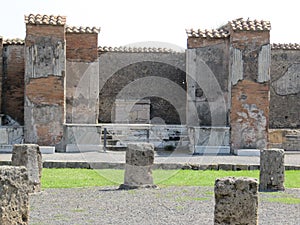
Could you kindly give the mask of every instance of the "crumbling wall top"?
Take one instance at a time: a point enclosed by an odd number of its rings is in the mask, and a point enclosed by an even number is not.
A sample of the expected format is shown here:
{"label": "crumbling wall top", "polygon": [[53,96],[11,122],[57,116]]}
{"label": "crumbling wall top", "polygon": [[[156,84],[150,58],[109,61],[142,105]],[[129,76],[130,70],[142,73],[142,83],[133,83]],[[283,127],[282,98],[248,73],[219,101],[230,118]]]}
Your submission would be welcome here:
{"label": "crumbling wall top", "polygon": [[30,13],[27,17],[25,14],[25,23],[27,24],[44,25],[65,25],[66,21],[66,17],[64,16],[45,15],[35,14],[37,15],[31,14]]}
{"label": "crumbling wall top", "polygon": [[222,29],[218,29],[206,30],[208,29],[202,30],[200,29],[196,30],[190,29],[186,29],[186,33],[188,36],[189,37],[206,38],[226,38],[230,35],[228,30]]}
{"label": "crumbling wall top", "polygon": [[115,52],[132,53],[180,53],[172,49],[165,48],[147,47],[128,47],[124,46],[116,47],[111,47],[103,46],[105,47],[99,46],[98,48],[98,52],[100,53],[111,52]]}
{"label": "crumbling wall top", "polygon": [[25,41],[23,39],[15,38],[13,39],[7,39],[3,40],[3,45],[24,45]]}
{"label": "crumbling wall top", "polygon": [[231,27],[233,31],[270,31],[271,29],[271,24],[269,21],[259,20],[248,20],[250,19],[244,20],[243,18],[239,18],[228,22],[228,23]]}
{"label": "crumbling wall top", "polygon": [[285,44],[278,43],[274,43],[271,45],[271,49],[274,50],[300,50],[300,44],[296,43],[283,43]]}
{"label": "crumbling wall top", "polygon": [[66,29],[66,33],[79,33],[94,34],[92,33],[96,34],[100,33],[100,27],[85,27],[79,26],[81,27],[71,26],[67,26]]}

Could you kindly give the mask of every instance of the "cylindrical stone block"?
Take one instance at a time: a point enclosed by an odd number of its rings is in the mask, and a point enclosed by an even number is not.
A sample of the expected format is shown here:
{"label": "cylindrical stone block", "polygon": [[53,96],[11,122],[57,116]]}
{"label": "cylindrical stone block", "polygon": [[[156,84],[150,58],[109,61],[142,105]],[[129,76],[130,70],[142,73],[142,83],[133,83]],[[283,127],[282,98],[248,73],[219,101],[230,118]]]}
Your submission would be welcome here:
{"label": "cylindrical stone block", "polygon": [[260,177],[259,190],[262,191],[281,191],[285,189],[284,186],[284,176],[285,171],[284,160],[284,150],[282,149],[265,149],[260,151]]}
{"label": "cylindrical stone block", "polygon": [[258,224],[258,183],[256,179],[250,178],[246,178],[224,177],[226,178],[217,179],[215,182],[215,200],[214,223],[216,225],[223,225],[230,224],[241,225],[243,224],[254,225]]}
{"label": "cylindrical stone block", "polygon": [[4,166],[0,166],[0,225],[10,225],[14,224],[23,225],[27,225],[29,218],[29,198],[28,175],[26,167]]}
{"label": "cylindrical stone block", "polygon": [[153,144],[147,143],[129,143],[127,146],[124,182],[120,187],[122,189],[143,188],[144,187],[157,187],[153,183],[152,171],[152,167],[154,160],[154,148]]}
{"label": "cylindrical stone block", "polygon": [[41,190],[41,185],[42,163],[42,156],[38,145],[34,144],[18,144],[13,146],[12,157],[12,165],[15,166],[24,166],[27,168],[29,180],[30,192],[37,192]]}

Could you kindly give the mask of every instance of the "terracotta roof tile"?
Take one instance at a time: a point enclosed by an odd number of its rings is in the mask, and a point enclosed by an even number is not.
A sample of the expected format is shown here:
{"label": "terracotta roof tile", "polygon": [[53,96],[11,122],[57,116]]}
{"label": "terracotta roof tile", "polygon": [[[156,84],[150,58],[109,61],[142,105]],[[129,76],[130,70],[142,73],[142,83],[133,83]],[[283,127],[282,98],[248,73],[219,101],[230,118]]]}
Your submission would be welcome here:
{"label": "terracotta roof tile", "polygon": [[23,45],[25,44],[24,40],[17,38],[13,39],[7,39],[3,40],[3,45]]}
{"label": "terracotta roof tile", "polygon": [[295,43],[283,44],[278,43],[274,43],[271,45],[271,49],[276,50],[276,49],[289,50],[300,50],[300,44]]}
{"label": "terracotta roof tile", "polygon": [[81,27],[71,26],[67,26],[66,28],[66,32],[69,33],[87,33],[91,34],[92,33],[97,33],[97,35],[100,31],[100,28],[98,27],[85,27],[79,26]]}
{"label": "terracotta roof tile", "polygon": [[271,25],[269,21],[259,20],[248,20],[250,19],[245,20],[242,18],[240,18],[235,20],[229,21],[229,23],[233,31],[270,31],[271,29]]}
{"label": "terracotta roof tile", "polygon": [[35,24],[52,25],[65,25],[66,21],[66,17],[65,16],[61,16],[45,15],[35,14],[37,15],[31,14],[27,15],[29,16],[25,16],[25,23],[30,24]]}
{"label": "terracotta roof tile", "polygon": [[206,30],[208,29],[202,30],[201,29],[195,30],[191,29],[187,29],[186,32],[188,36],[189,37],[206,38],[226,38],[230,35],[228,30],[222,29],[218,29]]}
{"label": "terracotta roof tile", "polygon": [[128,52],[133,53],[133,52],[140,53],[176,53],[176,51],[172,49],[163,48],[147,47],[123,47],[125,46],[117,47],[111,47],[103,46],[105,47],[100,46],[99,48],[98,46],[98,52],[124,52],[124,53]]}

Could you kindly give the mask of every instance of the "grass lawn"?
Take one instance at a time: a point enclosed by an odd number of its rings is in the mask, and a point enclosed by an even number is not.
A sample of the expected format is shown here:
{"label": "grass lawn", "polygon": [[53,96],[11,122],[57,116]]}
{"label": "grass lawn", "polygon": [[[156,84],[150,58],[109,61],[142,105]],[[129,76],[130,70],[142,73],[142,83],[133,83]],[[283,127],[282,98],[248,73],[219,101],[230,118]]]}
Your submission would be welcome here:
{"label": "grass lawn", "polygon": [[[114,170],[110,169],[104,170],[76,169],[48,169],[44,168],[42,174],[42,188],[71,188],[78,187],[101,186],[117,186],[123,183],[124,175],[124,170]],[[241,177],[252,177],[258,179],[259,177],[259,170],[249,171],[211,171],[177,170],[153,170],[154,182],[160,186],[214,186],[215,179],[228,176]],[[300,171],[294,171],[290,170],[285,172],[285,188],[300,188]]]}

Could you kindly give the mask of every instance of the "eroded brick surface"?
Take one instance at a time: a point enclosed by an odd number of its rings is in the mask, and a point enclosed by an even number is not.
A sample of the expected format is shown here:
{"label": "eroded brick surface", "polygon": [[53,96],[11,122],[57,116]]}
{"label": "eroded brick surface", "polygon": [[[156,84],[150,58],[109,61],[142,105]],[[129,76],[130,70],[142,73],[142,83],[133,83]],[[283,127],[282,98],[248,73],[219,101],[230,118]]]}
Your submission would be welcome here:
{"label": "eroded brick surface", "polygon": [[269,98],[268,100],[269,87],[267,83],[262,84],[256,83],[252,81],[244,80],[235,85],[232,89],[232,106],[230,114],[231,124],[231,142],[232,148],[236,149],[245,148],[262,148],[266,147],[267,143],[268,128]]}

